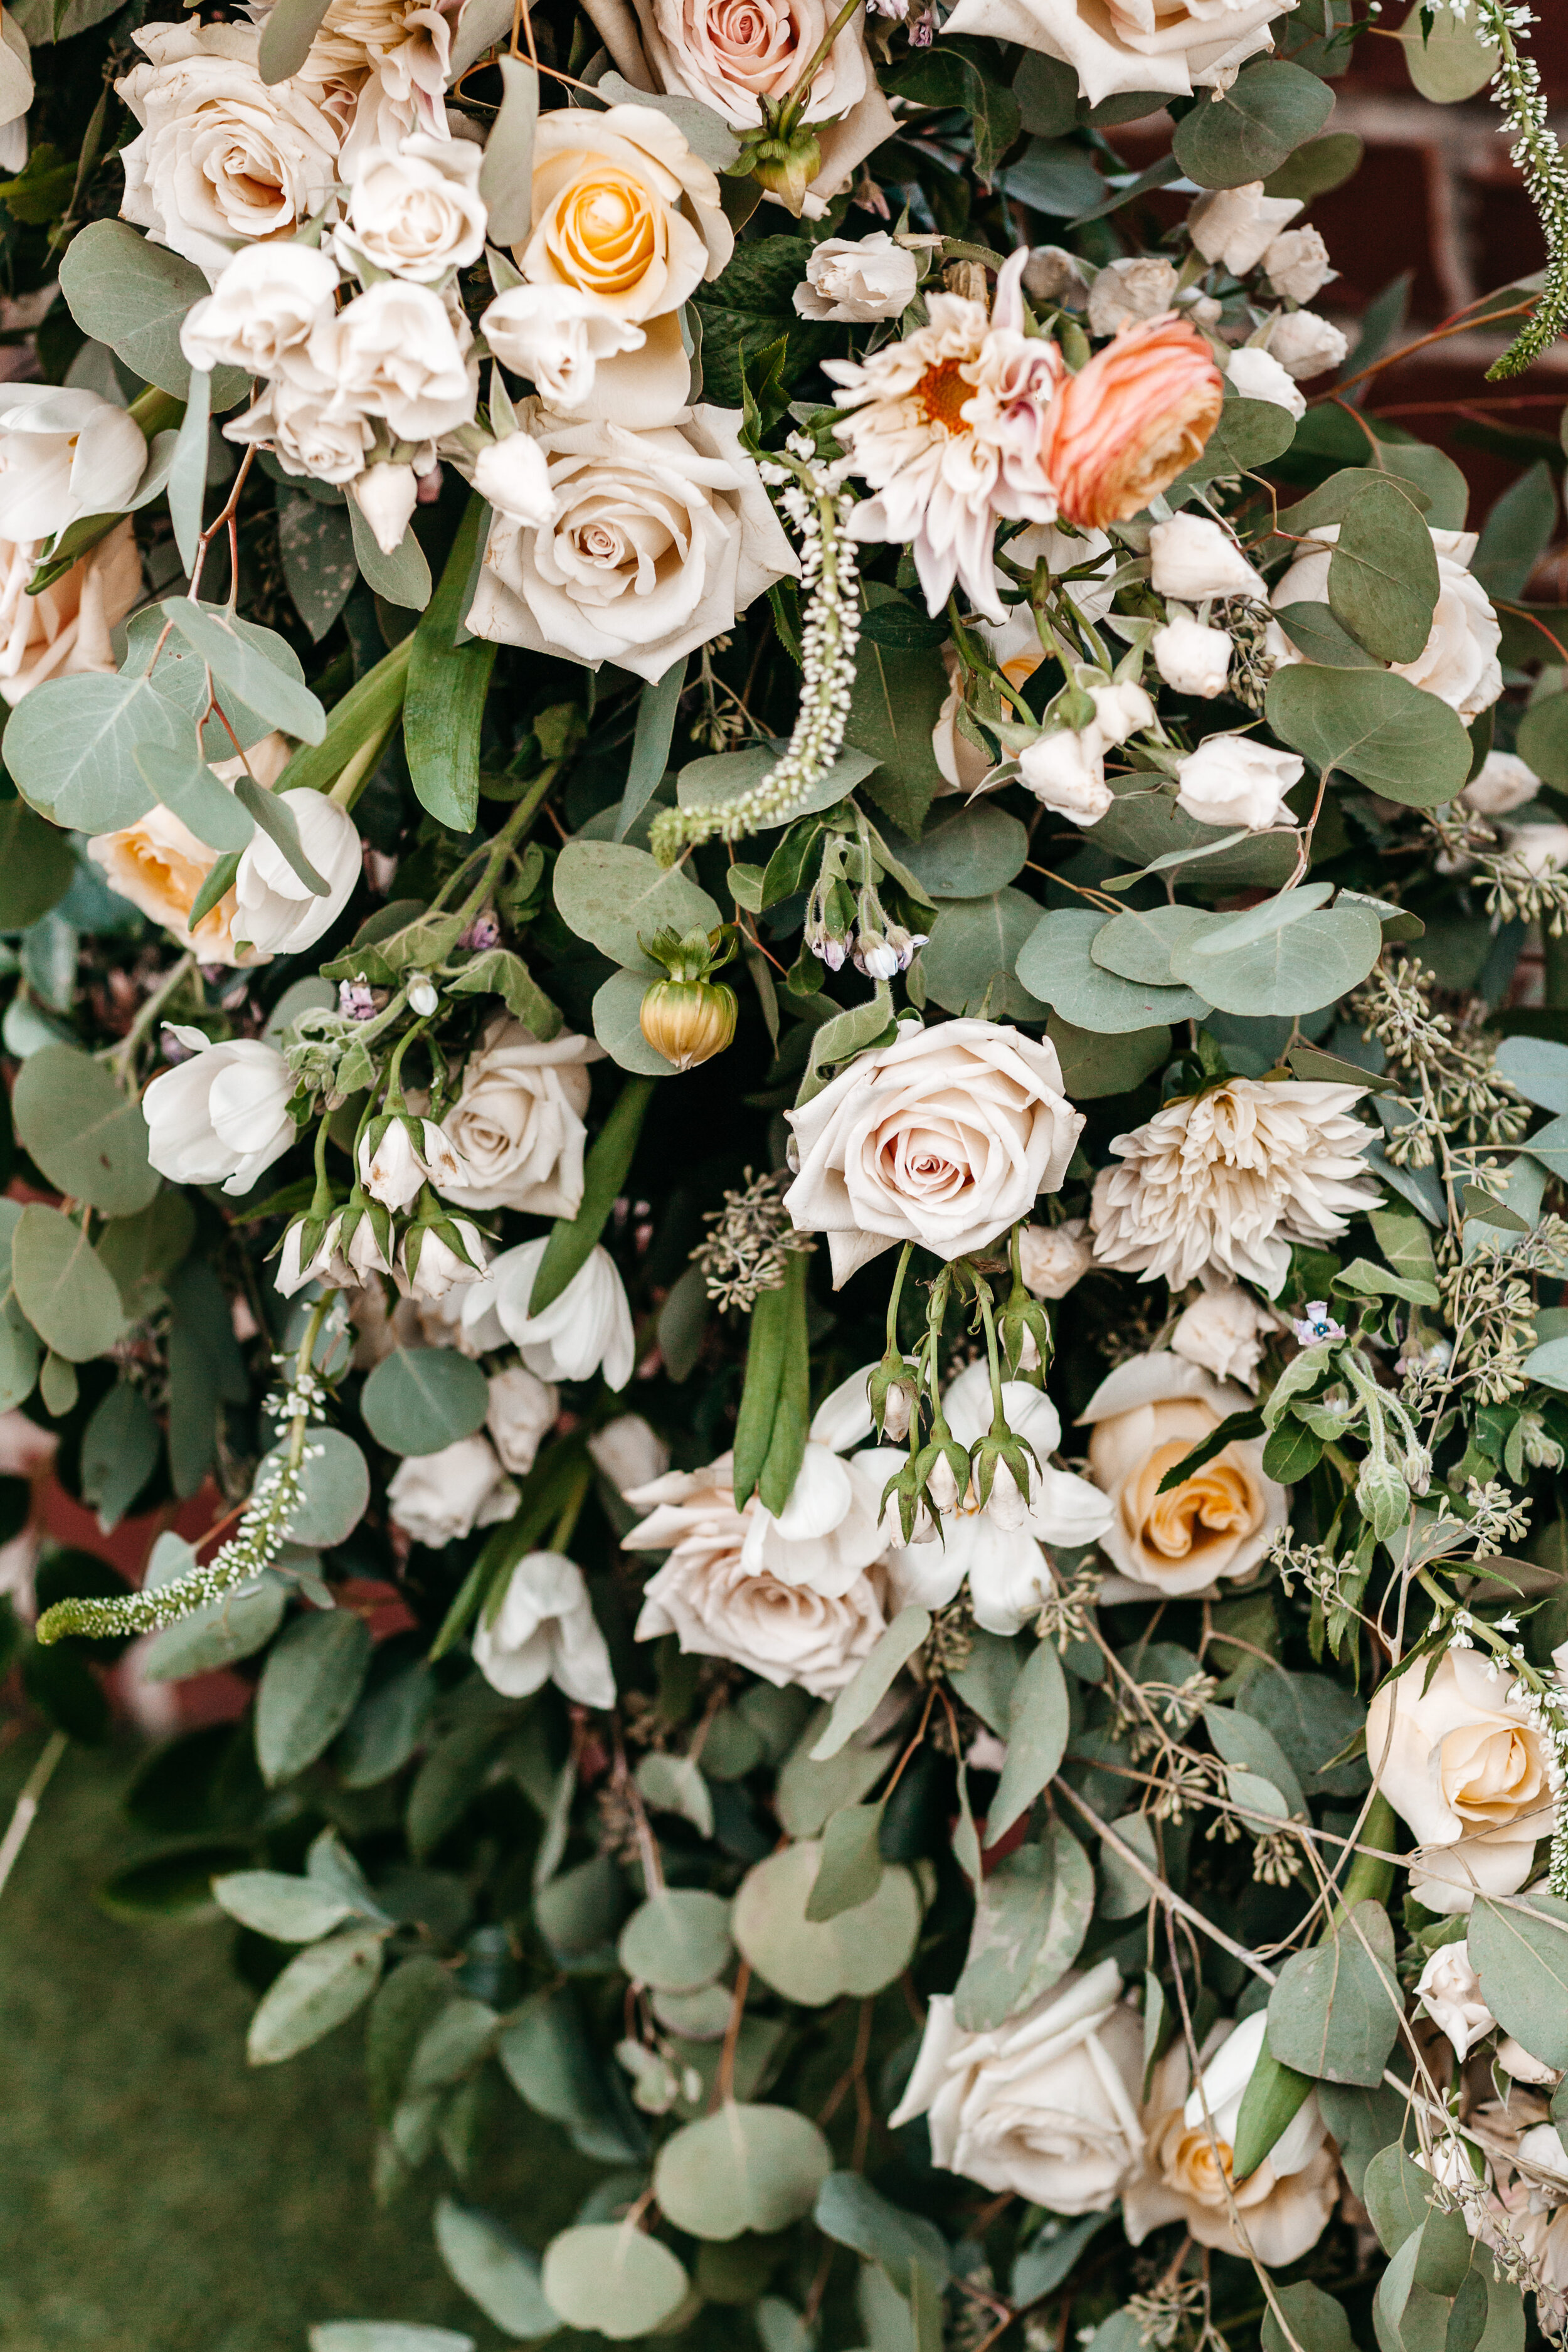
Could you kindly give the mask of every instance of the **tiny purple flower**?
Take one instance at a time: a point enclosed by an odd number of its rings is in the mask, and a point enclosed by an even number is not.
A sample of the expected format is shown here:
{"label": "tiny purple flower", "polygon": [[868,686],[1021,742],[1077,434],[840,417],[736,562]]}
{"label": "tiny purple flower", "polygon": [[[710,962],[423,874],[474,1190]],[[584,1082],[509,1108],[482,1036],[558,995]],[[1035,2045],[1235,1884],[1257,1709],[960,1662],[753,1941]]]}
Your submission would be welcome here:
{"label": "tiny purple flower", "polygon": [[1291,1328],[1299,1342],[1304,1347],[1342,1339],[1346,1336],[1345,1328],[1330,1315],[1327,1301],[1308,1301],[1302,1318],[1293,1319]]}
{"label": "tiny purple flower", "polygon": [[476,951],[484,951],[493,949],[499,944],[500,937],[500,926],[494,913],[487,910],[478,915],[468,928],[461,936],[458,945]]}
{"label": "tiny purple flower", "polygon": [[341,1015],[357,1021],[364,1021],[373,1017],[376,1009],[374,991],[362,975],[356,980],[341,982],[339,989],[339,1009]]}

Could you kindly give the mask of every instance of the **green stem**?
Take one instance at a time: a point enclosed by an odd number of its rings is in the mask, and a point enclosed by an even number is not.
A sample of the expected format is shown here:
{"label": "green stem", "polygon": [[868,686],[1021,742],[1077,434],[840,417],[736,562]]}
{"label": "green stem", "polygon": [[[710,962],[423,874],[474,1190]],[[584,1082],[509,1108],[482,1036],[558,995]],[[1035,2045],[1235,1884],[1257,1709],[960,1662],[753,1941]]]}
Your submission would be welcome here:
{"label": "green stem", "polygon": [[900,1352],[898,1339],[898,1319],[903,1286],[914,1246],[913,1242],[906,1242],[901,1251],[888,1308],[886,1346],[888,1353]]}
{"label": "green stem", "polygon": [[777,135],[784,140],[792,137],[809,100],[811,86],[816,72],[828,57],[838,36],[846,28],[862,0],[844,0],[844,4],[831,21],[816,48],[800,76],[780,118]]}
{"label": "green stem", "polygon": [[[1359,1902],[1371,1899],[1385,1904],[1393,1886],[1395,1864],[1383,1853],[1357,1853],[1352,1862],[1335,1903],[1332,1925],[1350,1913]],[[1363,1827],[1361,1843],[1387,1850],[1393,1846],[1397,1826],[1393,1807],[1380,1790],[1373,1794]]]}

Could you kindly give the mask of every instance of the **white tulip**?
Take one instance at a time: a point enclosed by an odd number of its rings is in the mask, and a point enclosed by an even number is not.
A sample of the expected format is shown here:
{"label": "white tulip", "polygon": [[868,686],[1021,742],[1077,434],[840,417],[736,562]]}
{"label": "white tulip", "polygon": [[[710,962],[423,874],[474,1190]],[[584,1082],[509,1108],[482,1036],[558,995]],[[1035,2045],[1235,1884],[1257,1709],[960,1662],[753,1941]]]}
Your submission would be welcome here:
{"label": "white tulip", "polygon": [[348,485],[349,495],[355,500],[383,553],[391,554],[402,544],[417,502],[418,480],[413,465],[380,462],[367,467]]}
{"label": "white tulip", "polygon": [[1103,774],[1105,740],[1098,726],[1092,724],[1079,732],[1066,728],[1039,737],[1018,755],[1020,781],[1045,807],[1081,826],[1093,825],[1109,811],[1114,796]]}
{"label": "white tulip", "polygon": [[1231,353],[1226,370],[1229,383],[1240,396],[1282,406],[1298,422],[1306,415],[1306,401],[1291,374],[1272,352],[1258,346],[1244,346]]}
{"label": "white tulip", "polygon": [[527,1368],[548,1381],[583,1381],[602,1369],[607,1387],[624,1389],[634,1368],[634,1328],[622,1279],[607,1252],[599,1244],[556,1300],[536,1317],[528,1304],[549,1237],[542,1237],[505,1252],[491,1264],[484,1280],[473,1286],[464,1302],[463,1327],[481,1350],[501,1346],[508,1339],[518,1347]]}
{"label": "white tulip", "polygon": [[643,348],[647,338],[643,327],[618,315],[607,301],[564,285],[531,284],[513,287],[495,299],[481,316],[479,326],[493,354],[508,368],[531,381],[552,410],[568,412],[582,407],[593,392],[599,362]]}
{"label": "white tulip", "polygon": [[560,1409],[559,1390],[520,1364],[489,1377],[486,1424],[501,1462],[508,1470],[522,1476],[531,1470],[542,1442],[557,1419]]}
{"label": "white tulip", "polygon": [[435,1549],[465,1537],[475,1528],[509,1519],[517,1505],[517,1488],[504,1474],[487,1439],[476,1433],[431,1454],[406,1457],[390,1481],[387,1492],[389,1514],[393,1523],[419,1543]]}
{"label": "white tulip", "polygon": [[1226,690],[1234,647],[1233,641],[1226,631],[1203,625],[1189,614],[1180,613],[1154,634],[1149,646],[1162,679],[1175,691],[1204,699],[1214,699]]}
{"label": "white tulip", "polygon": [[503,440],[488,444],[475,460],[472,472],[473,488],[509,523],[543,530],[554,520],[559,503],[551,487],[548,463],[541,445],[526,433],[517,432]]}
{"label": "white tulip", "polygon": [[305,857],[329,887],[326,898],[315,895],[293,869],[271,837],[258,829],[240,858],[235,886],[237,908],[233,924],[234,934],[265,955],[293,954],[314,943],[332,926],[352,896],[362,874],[361,840],[347,813],[321,793],[300,787],[282,793],[279,799],[293,814]]}
{"label": "white tulip", "polygon": [[26,543],[58,535],[80,517],[120,511],[127,506],[148,463],[148,446],[136,422],[123,410],[92,391],[34,383],[9,383],[0,387],[0,540]]}
{"label": "white tulip", "polygon": [[148,1087],[141,1103],[148,1129],[148,1157],[153,1167],[174,1183],[222,1185],[230,1195],[247,1192],[258,1174],[289,1147],[296,1132],[287,1108],[297,1085],[285,1057],[268,1044],[247,1038],[216,1045],[194,1027],[168,1024],[172,1034],[190,1051],[192,1058],[158,1075]]}
{"label": "white tulip", "polygon": [[1177,764],[1178,806],[1196,822],[1211,825],[1262,831],[1289,817],[1285,797],[1306,772],[1301,757],[1259,742],[1250,736],[1220,734],[1209,737]]}
{"label": "white tulip", "polygon": [[1150,533],[1152,586],[1158,594],[1191,604],[1208,598],[1244,595],[1265,601],[1268,593],[1261,576],[1249,562],[1229,532],[1210,519],[1182,513],[1153,526]]}
{"label": "white tulip", "polygon": [[482,1675],[494,1688],[510,1697],[527,1696],[551,1679],[570,1701],[603,1710],[615,1705],[616,1685],[606,1643],[595,1620],[581,1569],[560,1552],[531,1552],[514,1567],[499,1613],[483,1619],[473,1636],[472,1654]]}

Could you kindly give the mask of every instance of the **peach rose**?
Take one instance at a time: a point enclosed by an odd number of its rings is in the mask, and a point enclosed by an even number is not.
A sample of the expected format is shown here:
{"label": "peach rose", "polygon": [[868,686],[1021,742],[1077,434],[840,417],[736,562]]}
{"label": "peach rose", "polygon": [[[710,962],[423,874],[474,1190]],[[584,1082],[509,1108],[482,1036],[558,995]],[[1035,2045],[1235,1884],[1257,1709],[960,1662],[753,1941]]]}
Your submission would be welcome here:
{"label": "peach rose", "polygon": [[733,237],[721,205],[718,181],[710,167],[692,152],[676,124],[652,108],[622,104],[599,114],[572,108],[546,114],[538,124],[533,157],[531,235],[515,258],[527,282],[569,286],[605,301],[617,318],[638,322],[676,310],[704,278],[717,277],[732,252]]}
{"label": "peach rose", "polygon": [[[233,927],[237,912],[237,894],[232,887],[192,930],[187,923],[190,912],[217,854],[192,833],[172,809],[158,802],[132,825],[89,840],[89,855],[102,869],[110,887],[166,929],[181,949],[194,950],[203,964],[234,966],[268,961],[268,957],[235,943]],[[261,739],[246,755],[249,770],[258,782],[269,788],[287,764],[292,747],[276,731]],[[240,771],[238,760],[215,764],[214,773],[230,784]]]}
{"label": "peach rose", "polygon": [[1189,322],[1168,314],[1124,327],[1068,382],[1046,413],[1039,454],[1042,464],[1057,488],[1062,520],[1097,529],[1132,517],[1199,457],[1222,412],[1224,380],[1207,342]]}
{"label": "peach rose", "polygon": [[142,566],[132,521],[128,517],[48,589],[32,598],[26,592],[38,558],[38,542],[0,542],[0,692],[10,706],[47,678],[91,671],[112,672],[116,667],[109,635],[142,593]]}

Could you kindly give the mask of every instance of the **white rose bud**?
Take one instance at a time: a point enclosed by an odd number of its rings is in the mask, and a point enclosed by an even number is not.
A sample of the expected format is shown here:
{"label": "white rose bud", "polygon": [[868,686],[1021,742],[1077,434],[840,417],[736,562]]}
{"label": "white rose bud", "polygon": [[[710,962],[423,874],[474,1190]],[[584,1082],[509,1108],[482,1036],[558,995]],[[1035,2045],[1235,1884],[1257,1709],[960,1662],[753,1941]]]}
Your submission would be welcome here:
{"label": "white rose bud", "polygon": [[1023,273],[1022,285],[1033,299],[1042,304],[1055,304],[1071,310],[1082,309],[1088,298],[1089,287],[1079,258],[1058,246],[1047,245],[1033,248]]}
{"label": "white rose bud", "polygon": [[248,1191],[258,1174],[291,1145],[296,1129],[286,1108],[295,1090],[295,1080],[283,1055],[267,1043],[245,1039],[215,1045],[195,1027],[168,1025],[193,1057],[154,1077],[143,1095],[141,1107],[148,1128],[148,1160],[174,1183],[222,1184],[226,1192],[237,1195]]}
{"label": "white rose bud", "polygon": [[587,1439],[588,1451],[596,1467],[622,1496],[663,1476],[669,1466],[669,1449],[640,1414],[629,1413],[617,1416]]}
{"label": "white rose bud", "polygon": [[388,1485],[388,1503],[391,1520],[417,1542],[435,1549],[465,1537],[475,1528],[510,1518],[517,1502],[517,1489],[504,1474],[487,1439],[476,1434],[461,1439],[435,1454],[406,1457]]}
{"label": "white rose bud", "polygon": [[512,288],[497,298],[480,317],[479,327],[495,356],[508,368],[531,381],[552,409],[567,412],[582,407],[593,391],[599,362],[643,347],[646,331],[595,296],[561,284],[531,284]]}
{"label": "white rose bud", "polygon": [[1462,791],[1458,797],[1474,812],[1489,816],[1507,814],[1535,798],[1542,781],[1521,758],[1500,750],[1489,752],[1478,774]]}
{"label": "white rose bud", "polygon": [[1531,876],[1547,880],[1568,867],[1568,824],[1547,823],[1504,826],[1502,835],[1507,851],[1521,860]]}
{"label": "white rose bud", "polygon": [[1415,1990],[1417,2000],[1448,2038],[1461,2064],[1472,2047],[1495,2027],[1496,2020],[1486,2000],[1464,1938],[1440,1947],[1427,1959]]}
{"label": "white rose bud", "polygon": [[1058,1300],[1065,1297],[1091,1267],[1094,1254],[1086,1219],[1079,1217],[1050,1227],[1028,1225],[1020,1236],[1020,1271],[1026,1286],[1037,1299]]}
{"label": "white rose bud", "polygon": [[405,1237],[399,1255],[401,1271],[409,1297],[416,1302],[433,1303],[444,1299],[452,1289],[479,1283],[489,1266],[489,1257],[482,1235],[470,1221],[459,1215],[449,1222],[462,1248],[454,1248],[435,1226],[415,1226]]}
{"label": "white rose bud", "polygon": [[1121,327],[1161,315],[1171,308],[1178,282],[1178,271],[1168,260],[1153,256],[1125,258],[1110,262],[1099,272],[1089,296],[1088,317],[1090,331],[1097,336],[1112,336]]}
{"label": "white rose bud", "polygon": [[1256,1391],[1258,1369],[1266,1338],[1277,1326],[1276,1318],[1238,1285],[1206,1292],[1182,1314],[1171,1335],[1172,1350],[1224,1381],[1239,1381]]}
{"label": "white rose bud", "polygon": [[486,1424],[504,1467],[521,1476],[531,1469],[541,1443],[558,1417],[560,1407],[559,1391],[520,1364],[489,1378]]}
{"label": "white rose bud", "polygon": [[1206,598],[1244,595],[1265,601],[1268,593],[1262,578],[1228,532],[1212,520],[1183,513],[1152,527],[1150,535],[1152,587],[1159,595],[1194,604]]}
{"label": "white rose bud", "polygon": [[1299,422],[1306,414],[1306,400],[1291,375],[1272,352],[1257,346],[1246,346],[1231,353],[1225,372],[1232,386],[1242,397],[1279,404]]}
{"label": "white rose bud", "polygon": [[1234,649],[1233,641],[1224,630],[1205,625],[1189,614],[1181,614],[1157,631],[1150,641],[1150,649],[1162,679],[1175,691],[1204,699],[1214,699],[1226,690]]}
{"label": "white rose bud", "polygon": [[484,152],[476,142],[445,134],[437,138],[422,132],[404,137],[397,148],[377,147],[360,155],[353,167],[347,227],[339,230],[334,240],[348,267],[357,269],[362,256],[380,272],[434,286],[478,258],[484,249],[487,211],[477,186]]}
{"label": "white rose bud", "polygon": [[1310,225],[1289,230],[1272,239],[1262,257],[1265,274],[1272,289],[1279,295],[1300,303],[1309,302],[1323,287],[1340,275],[1330,265],[1328,248],[1320,232]]}
{"label": "white rose bud", "polygon": [[516,432],[501,441],[488,444],[476,459],[472,474],[473,487],[495,511],[512,523],[530,528],[545,528],[554,520],[558,503],[550,483],[548,464],[541,446],[525,432]]}
{"label": "white rose bud", "polygon": [[181,324],[181,349],[191,366],[206,371],[226,364],[262,377],[279,373],[288,355],[302,350],[318,320],[329,308],[340,277],[339,266],[330,254],[292,241],[258,243],[239,250],[221,273],[212,294],[194,303]]}
{"label": "white rose bud", "polygon": [[616,1685],[607,1647],[595,1620],[581,1570],[562,1553],[536,1552],[526,1555],[514,1568],[499,1613],[475,1630],[472,1645],[475,1663],[490,1685],[510,1697],[527,1696],[551,1679],[569,1700],[590,1707],[607,1708],[615,1704]]}
{"label": "white rose bud", "polygon": [[1097,726],[1092,725],[1078,733],[1067,729],[1039,737],[1019,754],[1020,781],[1046,807],[1081,826],[1093,825],[1107,813],[1114,798],[1104,774],[1104,739]]}
{"label": "white rose bud", "polygon": [[417,501],[417,478],[413,465],[381,462],[368,467],[348,486],[349,495],[353,498],[384,554],[393,554],[403,542]]}
{"label": "white rose bud", "polygon": [[443,1129],[426,1118],[417,1120],[417,1139],[406,1119],[394,1116],[373,1149],[370,1129],[359,1139],[358,1165],[362,1185],[370,1197],[395,1213],[410,1208],[426,1181],[439,1188],[460,1178],[464,1162]]}
{"label": "white rose bud", "polygon": [[799,315],[808,319],[862,323],[898,318],[915,296],[919,274],[915,257],[884,231],[857,240],[831,237],[812,247],[806,266],[806,281],[794,289],[794,307]]}
{"label": "white rose bud", "polygon": [[1262,831],[1280,821],[1287,793],[1303,776],[1305,764],[1301,757],[1258,742],[1249,736],[1222,735],[1210,736],[1177,765],[1178,805],[1197,822],[1211,825]]}
{"label": "white rose bud", "polygon": [[1221,265],[1235,277],[1242,277],[1255,268],[1284,226],[1302,209],[1300,200],[1268,198],[1261,180],[1226,190],[1211,192],[1199,198],[1189,213],[1187,226],[1194,246],[1205,260]]}
{"label": "white rose bud", "polygon": [[278,796],[293,814],[305,857],[329,887],[327,897],[317,897],[295,872],[271,837],[258,829],[241,856],[236,878],[237,911],[232,922],[235,939],[250,943],[262,956],[296,953],[318,940],[338,919],[358,883],[363,870],[361,840],[349,814],[321,793],[303,788],[288,791]]}
{"label": "white rose bud", "polygon": [[1123,745],[1132,735],[1156,724],[1156,709],[1145,688],[1130,678],[1089,689],[1095,707],[1097,729],[1109,744]]}
{"label": "white rose bud", "polygon": [[1304,310],[1282,315],[1276,321],[1269,337],[1269,352],[1297,382],[1305,381],[1342,364],[1348,353],[1348,340],[1341,330],[1310,310]]}
{"label": "white rose bud", "polygon": [[291,1297],[309,1282],[317,1281],[337,1287],[355,1287],[355,1278],[337,1248],[341,1234],[341,1215],[330,1218],[314,1252],[307,1261],[302,1255],[306,1222],[302,1217],[290,1225],[286,1234],[274,1275],[274,1285],[281,1297]]}

